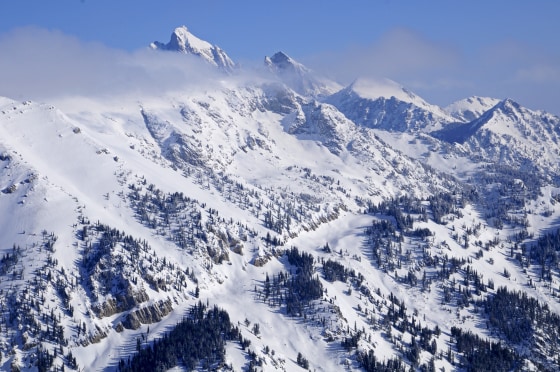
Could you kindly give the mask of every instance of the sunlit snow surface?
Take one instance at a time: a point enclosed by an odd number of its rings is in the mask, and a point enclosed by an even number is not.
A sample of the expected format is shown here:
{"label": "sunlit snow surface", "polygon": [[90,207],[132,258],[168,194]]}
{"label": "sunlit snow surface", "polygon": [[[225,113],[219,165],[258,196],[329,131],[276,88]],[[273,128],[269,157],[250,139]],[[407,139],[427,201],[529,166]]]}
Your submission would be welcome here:
{"label": "sunlit snow surface", "polygon": [[[483,204],[466,204],[442,225],[415,215],[414,228],[428,228],[434,235],[424,240],[404,236],[400,246],[403,255],[409,251],[414,263],[389,271],[382,270],[375,261],[365,231],[374,221],[391,217],[363,213],[370,204],[402,196],[416,197],[426,207],[431,196],[447,192],[457,192],[493,159],[515,166],[520,159],[530,159],[540,173],[557,171],[549,164],[558,163],[558,139],[554,128],[557,118],[517,106],[514,102],[489,99],[464,101],[444,110],[428,103],[391,80],[358,80],[350,87],[362,100],[395,99],[412,105],[409,112],[421,109],[442,121],[425,123],[422,133],[390,131],[357,125],[333,105],[302,96],[270,77],[256,78],[249,83],[240,75],[171,92],[139,96],[129,93],[111,97],[60,97],[45,103],[0,99],[0,211],[0,252],[4,257],[17,244],[24,252],[13,277],[2,276],[1,291],[21,294],[30,279],[43,269],[48,258],[58,261],[51,274],[67,283],[78,283],[71,291],[72,317],[64,313],[61,298],[51,283],[45,286],[42,312],[48,316],[53,308],[60,314],[65,337],[69,340],[64,352],[72,352],[82,370],[111,370],[135,352],[137,337],[147,336],[143,346],[170,330],[199,299],[194,298],[194,281],[182,288],[153,289],[142,280],[133,289],[145,289],[149,299],[133,308],[104,317],[94,315],[92,296],[80,275],[84,242],[79,239],[85,220],[110,226],[148,244],[156,255],[180,270],[191,270],[197,277],[201,300],[224,308],[264,363],[263,370],[296,370],[298,352],[308,358],[311,370],[360,370],[355,357],[340,345],[354,329],[366,331],[359,345],[361,350],[373,349],[380,360],[403,355],[379,325],[374,327],[364,310],[381,320],[388,310],[387,298],[394,294],[422,324],[443,330],[436,343],[439,351],[449,348],[451,326],[458,326],[497,340],[471,308],[462,308],[442,302],[442,282],[434,281],[426,291],[402,281],[411,269],[419,279],[425,269],[433,277],[437,270],[422,267],[422,254],[470,259],[473,267],[496,285],[524,291],[560,312],[555,289],[538,280],[538,269],[523,270],[510,256],[513,235],[521,229],[507,225],[500,229],[487,221]],[[170,237],[174,226],[153,229],[140,221],[128,195],[135,186],[147,191],[151,186],[164,193],[182,193],[199,202],[202,224],[243,242],[241,253],[224,245],[229,258],[219,264],[212,261],[205,246],[182,250]],[[280,250],[294,247],[315,256],[316,269],[325,290],[314,315],[328,320],[325,327],[315,320],[287,316],[284,310],[257,299],[254,288],[262,286],[266,276],[293,269]],[[534,200],[527,200],[517,215],[526,215],[528,232],[537,236],[557,227],[560,213],[555,200],[560,191],[551,180]],[[116,327],[127,312],[169,299],[174,309],[159,322],[117,332]],[[363,275],[363,291],[371,291],[371,298],[348,283],[324,281],[318,264],[323,260],[334,260]],[[0,334],[3,370],[13,363],[28,371],[34,368],[21,339],[9,346],[17,326]],[[463,143],[450,143],[433,138],[429,132],[459,119],[476,132]],[[233,342],[227,344],[226,362],[237,371],[247,367],[249,355]],[[269,211],[280,216],[294,210],[290,227],[277,232],[264,226],[264,214]],[[106,334],[96,343],[84,342],[84,335],[77,336],[76,325],[84,323],[90,333]],[[460,238],[474,225],[481,226],[465,248]],[[41,247],[51,234],[57,237],[52,255]],[[268,232],[282,241],[283,247],[271,247],[264,240]],[[455,367],[444,358],[436,360],[436,367],[451,370]],[[168,279],[177,273],[169,268],[154,274]],[[497,239],[501,242],[477,256],[483,245]],[[410,342],[410,333],[392,332],[402,342]],[[260,325],[260,335],[255,335],[245,321]],[[424,350],[419,361],[426,364],[432,356]],[[481,120],[467,123],[467,112]],[[55,345],[47,342],[44,346],[53,352]],[[484,150],[484,159],[472,156]],[[223,244],[216,238],[207,244]],[[452,277],[461,282],[461,273]],[[331,253],[322,249],[328,243]]]}

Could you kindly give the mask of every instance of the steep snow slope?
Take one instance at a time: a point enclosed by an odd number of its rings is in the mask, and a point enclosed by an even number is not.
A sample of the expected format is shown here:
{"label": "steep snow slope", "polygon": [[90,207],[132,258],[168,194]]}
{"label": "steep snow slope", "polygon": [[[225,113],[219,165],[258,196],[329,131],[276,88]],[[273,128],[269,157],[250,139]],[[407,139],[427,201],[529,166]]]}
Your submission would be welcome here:
{"label": "steep snow slope", "polygon": [[484,113],[500,102],[500,100],[494,98],[473,96],[473,97],[466,98],[452,103],[444,108],[445,111],[461,122],[470,122],[480,117]]}
{"label": "steep snow slope", "polygon": [[[283,122],[289,118],[265,109],[276,106],[277,95],[269,96],[270,90],[225,85],[222,89],[204,93],[144,100],[95,101],[77,98],[60,103],[69,110],[67,115],[51,105],[6,100],[3,105],[0,130],[10,171],[3,176],[5,210],[13,210],[12,217],[4,222],[3,247],[33,247],[44,244],[35,265],[9,268],[19,277],[12,293],[20,293],[35,276],[34,268],[50,272],[48,281],[37,289],[42,296],[58,305],[65,317],[52,326],[62,326],[66,338],[73,341],[66,346],[78,360],[78,364],[99,368],[114,364],[127,355],[144,322],[155,324],[166,314],[172,314],[156,330],[166,330],[193,300],[193,280],[211,299],[228,277],[241,275],[248,288],[256,277],[245,277],[239,270],[250,262],[259,266],[274,258],[272,245],[261,246],[262,237],[272,232],[282,243],[353,211],[360,212],[369,196],[378,200],[408,190],[413,194],[424,195],[450,184],[427,181],[433,178],[431,173],[387,147],[373,136],[368,137],[329,105],[301,106],[296,99],[290,105],[304,113],[304,125],[294,129]],[[144,202],[157,203],[163,193],[185,192],[191,199],[191,215],[221,227],[194,238],[187,251],[173,233],[180,225],[170,215],[164,218],[172,229],[157,227],[158,218],[153,209],[145,217]],[[125,253],[129,244],[109,229],[115,229],[147,244],[146,249],[157,257],[165,257],[166,266],[154,271],[147,256],[140,256],[141,267],[131,266],[123,278],[108,262],[132,263],[119,251],[106,251],[103,242],[111,238]],[[30,331],[22,340],[15,358],[4,359],[5,363],[24,366],[30,356],[22,350],[43,336]],[[158,316],[135,323],[136,312],[144,309],[157,309]],[[192,279],[171,285],[177,268],[190,271]],[[237,267],[226,270],[212,268],[225,259],[236,263]],[[121,350],[109,360],[101,358],[110,349]],[[115,278],[116,287],[107,286],[106,278]],[[243,259],[228,258],[235,252],[243,253]],[[19,260],[34,254],[26,248]],[[336,152],[328,145],[334,141],[340,144]],[[38,309],[25,316],[41,316]],[[60,294],[65,285],[74,289]],[[152,191],[158,195],[150,202]],[[216,222],[215,211],[221,216]]]}

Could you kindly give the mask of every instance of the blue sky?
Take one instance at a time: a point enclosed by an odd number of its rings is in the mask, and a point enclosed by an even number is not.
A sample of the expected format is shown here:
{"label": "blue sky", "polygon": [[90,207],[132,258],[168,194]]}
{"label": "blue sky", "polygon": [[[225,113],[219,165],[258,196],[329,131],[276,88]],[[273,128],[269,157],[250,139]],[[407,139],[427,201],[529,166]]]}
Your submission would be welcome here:
{"label": "blue sky", "polygon": [[[265,56],[281,50],[316,70],[347,84],[359,76],[389,77],[410,88],[432,103],[446,105],[457,99],[472,95],[512,98],[531,108],[560,113],[560,1],[551,0],[515,1],[395,0],[354,0],[344,1],[318,0],[249,1],[204,0],[193,1],[183,0],[19,0],[3,2],[0,14],[0,45],[4,61],[22,53],[10,53],[15,48],[33,48],[34,42],[53,42],[49,38],[58,38],[80,44],[87,49],[94,45],[131,54],[155,40],[167,42],[175,26],[186,25],[192,33],[221,47],[235,60],[247,65],[260,63]],[[26,41],[15,45],[6,41],[20,36],[22,29],[30,26],[37,28],[44,39]]]}

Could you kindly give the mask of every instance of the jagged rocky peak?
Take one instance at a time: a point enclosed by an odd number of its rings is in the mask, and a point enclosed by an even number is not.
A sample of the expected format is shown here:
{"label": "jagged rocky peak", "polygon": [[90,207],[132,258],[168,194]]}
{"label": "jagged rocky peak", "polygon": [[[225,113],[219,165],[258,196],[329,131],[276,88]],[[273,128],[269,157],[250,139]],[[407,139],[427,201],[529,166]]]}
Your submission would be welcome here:
{"label": "jagged rocky peak", "polygon": [[526,110],[520,104],[509,98],[506,98],[498,103],[495,108],[498,108],[505,113],[516,113],[514,112]]}
{"label": "jagged rocky peak", "polygon": [[498,122],[508,121],[520,123],[530,121],[539,120],[540,113],[528,109],[522,106],[518,103],[509,98],[498,101],[498,102],[482,115],[480,116],[480,120],[476,120],[476,122],[483,122],[485,123],[493,121]]}
{"label": "jagged rocky peak", "polygon": [[265,57],[265,65],[273,71],[278,72],[289,72],[304,73],[308,73],[309,71],[304,65],[296,61],[280,50],[271,57]]}
{"label": "jagged rocky peak", "polygon": [[153,49],[171,51],[172,51],[199,56],[211,64],[228,71],[231,71],[236,65],[224,51],[219,47],[197,37],[190,32],[189,31],[186,26],[180,26],[175,29],[171,35],[170,40],[167,44],[156,41],[149,46]]}

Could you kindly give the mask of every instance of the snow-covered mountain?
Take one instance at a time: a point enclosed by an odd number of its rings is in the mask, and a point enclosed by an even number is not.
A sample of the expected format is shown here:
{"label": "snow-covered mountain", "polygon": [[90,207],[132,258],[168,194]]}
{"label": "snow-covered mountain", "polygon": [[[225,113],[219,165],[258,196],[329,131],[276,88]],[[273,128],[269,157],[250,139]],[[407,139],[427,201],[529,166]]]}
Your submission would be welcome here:
{"label": "snow-covered mountain", "polygon": [[391,131],[408,132],[421,132],[435,130],[441,128],[446,124],[457,120],[437,106],[428,103],[418,96],[395,82],[388,79],[358,79],[350,85],[325,100],[333,105],[358,125]]}
{"label": "snow-covered mountain", "polygon": [[199,56],[209,63],[225,70],[230,71],[234,69],[236,65],[224,51],[219,47],[197,37],[191,33],[189,31],[186,26],[182,26],[176,28],[171,35],[170,40],[167,44],[156,41],[150,44],[151,49],[170,51]]}
{"label": "snow-covered mountain", "polygon": [[523,107],[511,99],[506,99],[501,101],[474,120],[468,123],[452,125],[434,134],[438,138],[448,142],[459,142],[472,153],[499,164],[506,164],[518,167],[523,166],[540,169],[545,173],[557,175],[560,170],[558,163],[560,152],[559,142],[560,138],[560,118],[544,112],[533,111]]}
{"label": "snow-covered mountain", "polygon": [[[260,370],[264,371],[321,370],[557,370],[560,345],[559,198],[558,155],[559,117],[528,109],[510,100],[471,98],[441,109],[391,80],[358,80],[339,91],[282,52],[265,60],[272,74],[244,80],[245,74],[224,74],[222,79],[160,94],[52,98],[45,103],[0,98],[0,363],[1,370]],[[156,43],[153,47],[187,52],[225,69],[234,67],[210,44],[195,38],[183,27],[176,29],[169,44]]]}
{"label": "snow-covered mountain", "polygon": [[267,69],[278,76],[285,84],[298,93],[305,96],[309,96],[317,98],[328,96],[340,90],[341,86],[337,83],[328,79],[319,76],[302,64],[293,59],[283,52],[277,52],[271,57],[265,57],[264,63]]}

